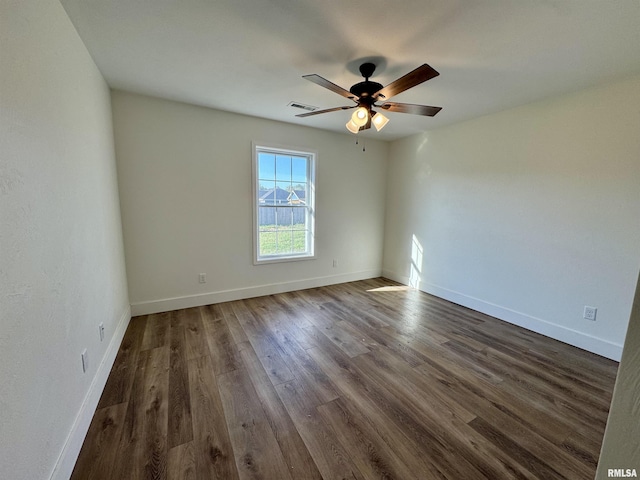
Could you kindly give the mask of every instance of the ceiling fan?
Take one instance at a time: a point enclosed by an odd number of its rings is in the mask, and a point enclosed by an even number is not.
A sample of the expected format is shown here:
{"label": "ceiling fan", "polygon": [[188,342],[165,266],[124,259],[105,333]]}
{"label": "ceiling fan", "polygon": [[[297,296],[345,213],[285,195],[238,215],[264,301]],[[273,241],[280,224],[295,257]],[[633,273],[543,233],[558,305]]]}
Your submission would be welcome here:
{"label": "ceiling fan", "polygon": [[[359,70],[365,81],[354,84],[348,91],[316,74],[306,75],[302,77],[353,101],[356,105],[343,106],[296,115],[298,117],[306,117],[341,110],[356,109],[346,126],[348,130],[354,134],[370,128],[372,123],[379,132],[390,120],[381,113],[374,111],[373,107],[393,112],[406,113],[427,116],[435,116],[442,108],[438,107],[392,102],[385,101],[387,99],[439,75],[437,71],[426,63],[384,87],[380,84],[369,80],[376,68],[375,64],[366,62],[359,66]],[[385,102],[379,105],[375,103],[380,101]]]}

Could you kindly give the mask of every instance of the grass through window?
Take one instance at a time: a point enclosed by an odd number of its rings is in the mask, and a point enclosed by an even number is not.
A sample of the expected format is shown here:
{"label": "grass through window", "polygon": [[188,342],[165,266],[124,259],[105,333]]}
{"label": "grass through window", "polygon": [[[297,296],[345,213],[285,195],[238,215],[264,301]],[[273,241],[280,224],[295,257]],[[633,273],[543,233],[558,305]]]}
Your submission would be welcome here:
{"label": "grass through window", "polygon": [[295,224],[291,226],[261,225],[259,234],[260,236],[260,255],[293,254],[304,253],[306,250],[306,232],[304,224]]}

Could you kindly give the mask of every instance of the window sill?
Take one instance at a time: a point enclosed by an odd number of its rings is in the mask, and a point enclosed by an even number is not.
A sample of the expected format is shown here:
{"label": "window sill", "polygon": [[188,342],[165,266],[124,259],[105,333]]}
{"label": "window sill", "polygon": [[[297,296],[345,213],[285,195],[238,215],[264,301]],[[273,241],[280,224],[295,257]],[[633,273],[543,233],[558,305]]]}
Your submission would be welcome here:
{"label": "window sill", "polygon": [[294,262],[296,261],[313,260],[316,258],[315,254],[313,255],[303,255],[293,256],[271,257],[273,258],[267,257],[258,259],[254,259],[254,265],[258,265],[279,263]]}

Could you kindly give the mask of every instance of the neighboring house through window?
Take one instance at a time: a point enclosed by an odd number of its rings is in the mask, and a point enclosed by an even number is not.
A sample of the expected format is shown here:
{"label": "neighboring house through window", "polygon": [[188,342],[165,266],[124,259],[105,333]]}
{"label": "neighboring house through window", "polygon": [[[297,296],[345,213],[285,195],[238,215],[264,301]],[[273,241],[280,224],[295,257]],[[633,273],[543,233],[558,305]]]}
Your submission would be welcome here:
{"label": "neighboring house through window", "polygon": [[253,175],[254,181],[254,264],[305,259],[314,258],[315,183],[314,185],[316,153],[311,151],[254,144]]}

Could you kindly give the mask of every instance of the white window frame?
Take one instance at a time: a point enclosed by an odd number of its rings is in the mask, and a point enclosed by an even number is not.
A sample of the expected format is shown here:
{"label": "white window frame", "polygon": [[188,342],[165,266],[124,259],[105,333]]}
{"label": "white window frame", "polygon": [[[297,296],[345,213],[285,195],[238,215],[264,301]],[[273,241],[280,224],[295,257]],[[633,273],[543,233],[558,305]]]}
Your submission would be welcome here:
{"label": "white window frame", "polygon": [[[317,151],[311,149],[287,146],[261,142],[252,142],[252,180],[253,202],[253,261],[255,265],[316,259],[315,238],[315,193],[316,187],[315,174],[318,155]],[[306,202],[306,207],[295,207],[308,209],[308,232],[306,240],[308,247],[308,251],[301,254],[279,254],[264,256],[260,256],[259,231],[259,197],[258,156],[259,152],[266,152],[279,154],[303,156],[308,158],[307,174],[308,182],[308,188]]]}

